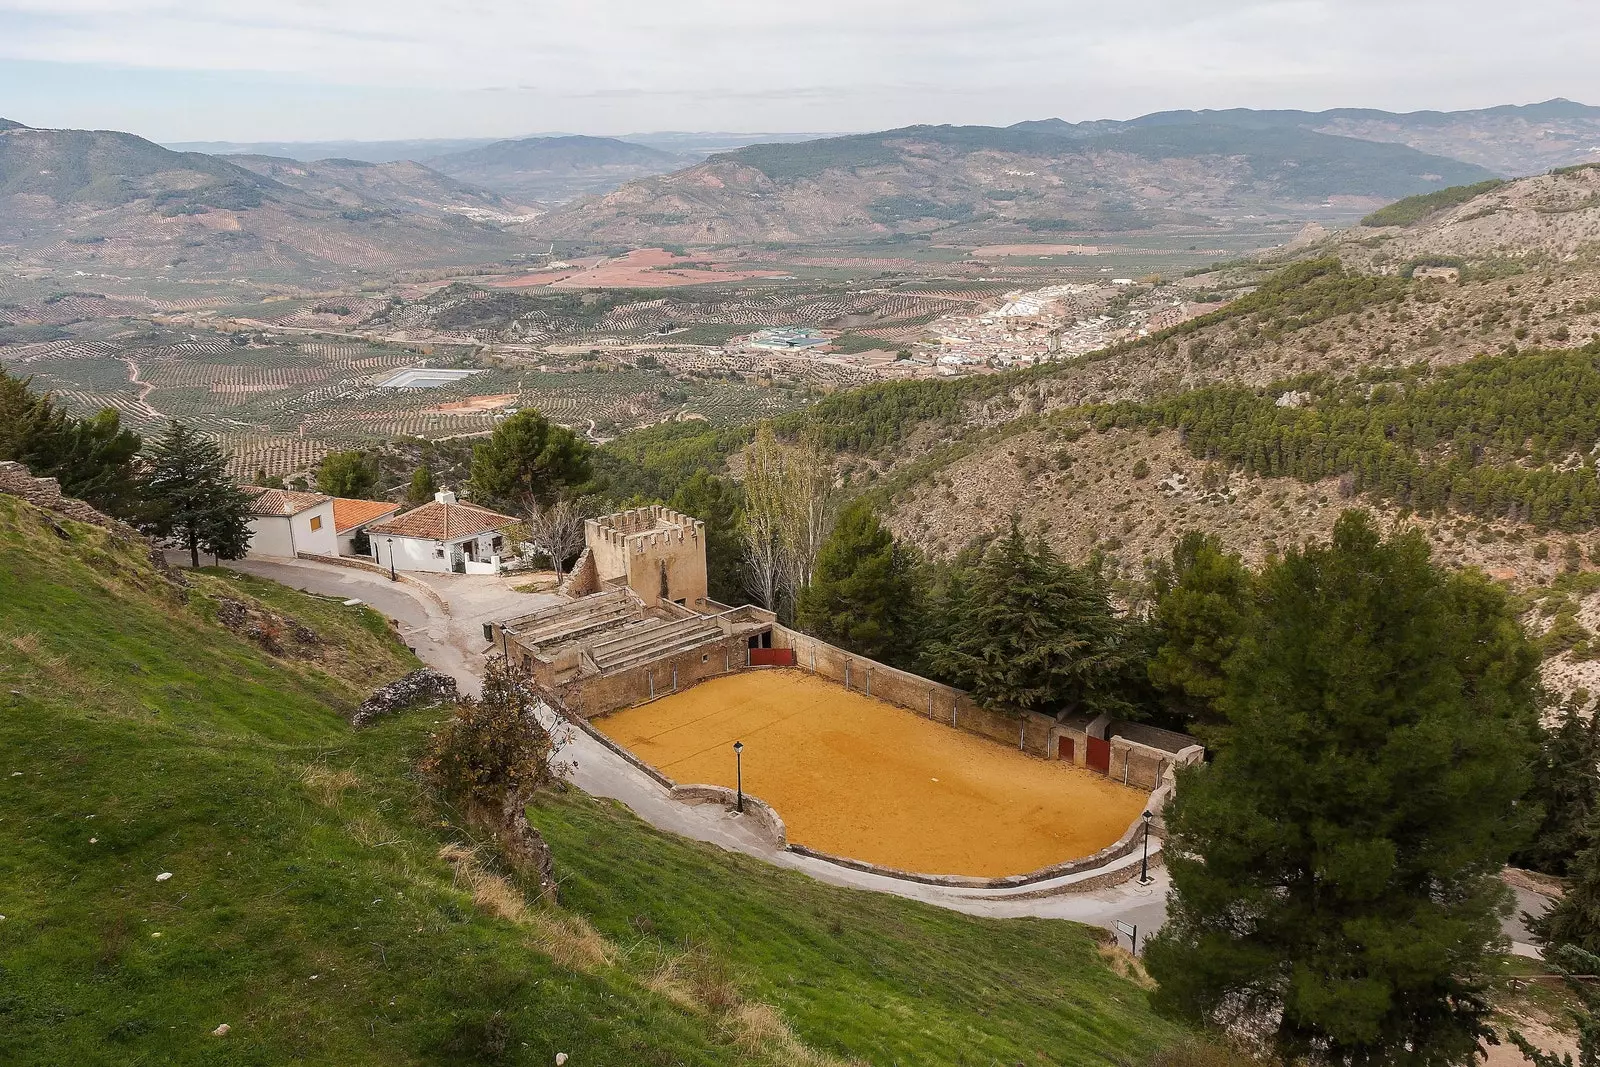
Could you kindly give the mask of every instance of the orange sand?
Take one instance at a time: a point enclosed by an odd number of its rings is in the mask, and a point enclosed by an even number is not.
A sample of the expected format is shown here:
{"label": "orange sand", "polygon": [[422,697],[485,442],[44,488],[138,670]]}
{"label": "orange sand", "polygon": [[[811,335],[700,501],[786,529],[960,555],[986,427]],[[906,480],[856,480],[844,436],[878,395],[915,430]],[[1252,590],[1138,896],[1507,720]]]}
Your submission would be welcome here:
{"label": "orange sand", "polygon": [[1093,853],[1115,842],[1144,809],[1146,795],[1069,764],[1037,759],[795,670],[750,672],[713,679],[667,698],[595,719],[596,727],[678,782],[735,786],[733,740],[743,740],[744,789],[771,805],[784,819],[790,841],[829,853],[914,872],[992,877],[1028,872]]}

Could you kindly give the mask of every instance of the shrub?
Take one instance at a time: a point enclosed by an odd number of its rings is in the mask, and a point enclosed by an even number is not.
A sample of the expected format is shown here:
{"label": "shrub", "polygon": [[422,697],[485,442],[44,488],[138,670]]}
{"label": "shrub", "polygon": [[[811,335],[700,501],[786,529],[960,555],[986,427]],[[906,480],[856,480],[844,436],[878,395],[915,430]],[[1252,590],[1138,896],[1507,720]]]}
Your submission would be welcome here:
{"label": "shrub", "polygon": [[429,737],[419,768],[423,779],[438,793],[448,798],[497,805],[504,797],[528,793],[554,780],[550,762],[554,747],[549,734],[532,713],[525,692],[508,675],[503,664],[490,669],[481,699],[463,698],[457,701],[454,715]]}

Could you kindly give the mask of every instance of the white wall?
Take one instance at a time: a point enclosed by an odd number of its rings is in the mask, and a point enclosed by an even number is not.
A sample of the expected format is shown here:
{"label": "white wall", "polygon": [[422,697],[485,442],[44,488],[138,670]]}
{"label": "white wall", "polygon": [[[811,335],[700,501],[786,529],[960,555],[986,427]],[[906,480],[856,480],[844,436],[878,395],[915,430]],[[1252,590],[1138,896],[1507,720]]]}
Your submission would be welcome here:
{"label": "white wall", "polygon": [[[333,556],[338,554],[338,542],[334,524],[332,499],[329,499],[290,518],[295,552],[310,553]],[[312,528],[313,524],[318,525],[317,529]]]}
{"label": "white wall", "polygon": [[251,538],[247,551],[247,556],[254,557],[260,556],[289,558],[294,555],[291,538],[289,519],[280,517],[260,517],[250,519],[248,523],[251,533]]}
{"label": "white wall", "polygon": [[[487,565],[493,556],[492,543],[498,534],[492,532],[473,537],[464,538],[443,547],[443,557],[436,554],[442,543],[432,540],[393,536],[394,569],[398,571],[413,571],[447,573],[452,571],[452,559],[457,556],[465,558],[467,544],[476,543],[475,555],[484,565],[478,566],[468,560],[466,573],[496,573],[496,568]],[[390,535],[370,534],[377,564],[386,569],[390,567]],[[501,553],[505,553],[510,546],[502,539]]]}
{"label": "white wall", "polygon": [[439,541],[394,536],[379,534],[370,534],[378,565],[388,570],[391,566],[390,553],[392,543],[394,570],[401,571],[448,573],[451,569],[448,549],[443,558],[435,557],[435,550],[441,546]]}

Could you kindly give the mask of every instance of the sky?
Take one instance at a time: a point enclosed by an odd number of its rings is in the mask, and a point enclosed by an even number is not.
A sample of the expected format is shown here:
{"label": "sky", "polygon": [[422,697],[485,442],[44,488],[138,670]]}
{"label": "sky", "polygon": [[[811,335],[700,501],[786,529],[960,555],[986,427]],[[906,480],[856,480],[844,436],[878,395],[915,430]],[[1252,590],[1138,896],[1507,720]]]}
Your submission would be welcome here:
{"label": "sky", "polygon": [[1159,0],[1005,0],[570,0],[562,5],[542,0],[0,0],[0,115],[32,126],[125,129],[164,142],[502,137],[549,131],[613,134],[664,130],[853,131],[926,123],[1006,124],[1032,118],[1126,118],[1156,110],[1201,107],[1461,109],[1566,97],[1600,105],[1600,4],[1590,0]]}

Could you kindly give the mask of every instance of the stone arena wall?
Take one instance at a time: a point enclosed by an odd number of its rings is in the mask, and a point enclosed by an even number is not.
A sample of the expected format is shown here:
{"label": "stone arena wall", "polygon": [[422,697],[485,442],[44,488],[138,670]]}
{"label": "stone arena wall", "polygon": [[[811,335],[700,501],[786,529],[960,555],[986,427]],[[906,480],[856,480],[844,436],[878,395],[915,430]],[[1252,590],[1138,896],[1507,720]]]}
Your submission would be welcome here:
{"label": "stone arena wall", "polygon": [[708,678],[746,669],[746,644],[743,638],[726,638],[667,658],[612,674],[581,678],[560,687],[562,701],[574,716],[587,719],[623,708],[630,707],[685,688]]}
{"label": "stone arena wall", "polygon": [[1053,718],[1036,714],[1015,716],[982,708],[965,692],[839,649],[801,632],[776,624],[772,626],[774,648],[790,648],[796,652],[797,666],[853,690],[976,735],[1018,748],[1031,755],[1048,759],[1054,755],[1053,737],[1057,724]]}

